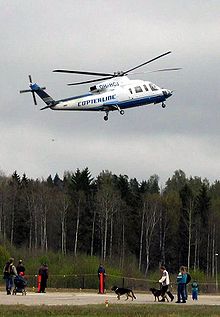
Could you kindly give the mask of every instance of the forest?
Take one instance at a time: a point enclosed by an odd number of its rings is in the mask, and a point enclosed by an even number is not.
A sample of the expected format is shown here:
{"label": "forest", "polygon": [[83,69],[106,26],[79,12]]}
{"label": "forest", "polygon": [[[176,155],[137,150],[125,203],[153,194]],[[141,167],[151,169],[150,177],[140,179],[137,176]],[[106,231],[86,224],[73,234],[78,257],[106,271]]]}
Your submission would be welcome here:
{"label": "forest", "polygon": [[72,172],[67,170],[61,179],[57,174],[52,178],[51,174],[47,179],[29,179],[25,174],[20,175],[15,171],[10,177],[0,173],[0,242],[3,246],[6,242],[18,248],[24,248],[32,252],[35,250],[61,252],[64,256],[69,254],[76,256],[81,254],[99,257],[103,262],[113,259],[119,267],[123,268],[127,256],[135,257],[139,271],[146,275],[149,270],[153,270],[163,263],[171,272],[175,272],[180,265],[184,265],[194,270],[202,270],[209,276],[214,276],[216,263],[215,258],[220,246],[220,181],[216,180],[212,185],[208,180],[197,177],[189,177],[181,170],[177,170],[166,182],[164,188],[159,188],[159,175],[152,175],[148,179],[139,181],[135,178],[130,178],[126,175],[115,175],[108,171],[102,171],[97,177],[93,177],[88,168]]}

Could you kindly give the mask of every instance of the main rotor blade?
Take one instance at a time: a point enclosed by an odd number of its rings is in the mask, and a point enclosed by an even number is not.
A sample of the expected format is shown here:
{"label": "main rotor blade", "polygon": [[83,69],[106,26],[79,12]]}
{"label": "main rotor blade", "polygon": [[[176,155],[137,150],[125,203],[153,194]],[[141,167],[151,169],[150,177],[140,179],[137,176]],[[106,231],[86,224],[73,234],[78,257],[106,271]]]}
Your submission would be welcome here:
{"label": "main rotor blade", "polygon": [[168,68],[166,69],[159,69],[154,71],[150,71],[150,73],[159,72],[174,71],[180,70],[183,68]]}
{"label": "main rotor blade", "polygon": [[125,75],[134,70],[141,67],[154,61],[162,57],[171,53],[171,51],[167,52],[156,57],[141,64],[135,67],[123,72],[124,76]]}
{"label": "main rotor blade", "polygon": [[103,76],[114,76],[114,74],[106,73],[93,72],[85,71],[81,71],[69,70],[57,69],[52,71],[55,72],[66,73],[81,74],[88,75]]}
{"label": "main rotor blade", "polygon": [[[84,84],[95,82],[102,81],[104,80],[103,78],[98,78],[100,79],[97,79],[85,81],[73,83],[69,83],[66,85],[71,86],[72,86]],[[105,79],[105,80],[109,79],[113,78],[115,76],[111,76],[106,78]]]}
{"label": "main rotor blade", "polygon": [[173,71],[181,70],[183,68],[168,68],[164,69],[161,69],[155,70],[144,72],[138,72],[130,73],[129,76],[138,75],[147,74],[156,72],[160,72]]}

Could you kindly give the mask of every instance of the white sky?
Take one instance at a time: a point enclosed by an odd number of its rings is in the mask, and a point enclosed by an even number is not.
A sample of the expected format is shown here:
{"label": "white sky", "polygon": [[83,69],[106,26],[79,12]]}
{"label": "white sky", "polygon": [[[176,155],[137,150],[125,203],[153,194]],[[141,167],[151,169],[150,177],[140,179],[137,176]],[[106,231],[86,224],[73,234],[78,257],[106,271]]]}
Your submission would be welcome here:
{"label": "white sky", "polygon": [[[39,178],[57,173],[62,177],[65,170],[88,167],[94,177],[104,169],[108,169],[117,174],[127,174],[130,178],[147,179],[153,174],[158,174],[162,184],[178,169],[182,169],[187,175],[206,177],[212,182],[219,177],[220,159],[220,82],[219,78],[220,70],[220,1],[216,0],[153,1],[149,0],[113,0],[109,1],[103,0],[37,0],[0,0],[0,112],[0,126],[1,130],[0,147],[0,169],[8,175],[17,170],[19,174],[26,173],[28,177]],[[35,107],[30,94],[20,95],[19,90],[28,88],[28,74],[32,74],[33,80],[46,87],[49,94],[56,99],[80,94],[89,91],[89,86],[68,87],[65,83],[89,79],[82,76],[58,74],[52,73],[53,68],[62,68],[107,72],[128,69],[171,49],[171,54],[141,69],[145,71],[155,69],[173,67],[183,67],[182,71],[176,72],[137,75],[138,79],[150,80],[161,86],[175,91],[173,96],[167,101],[167,108],[163,109],[159,106],[147,106],[127,110],[124,116],[120,116],[118,112],[110,113],[108,122],[104,122],[103,113],[39,111],[44,105],[40,99]]]}

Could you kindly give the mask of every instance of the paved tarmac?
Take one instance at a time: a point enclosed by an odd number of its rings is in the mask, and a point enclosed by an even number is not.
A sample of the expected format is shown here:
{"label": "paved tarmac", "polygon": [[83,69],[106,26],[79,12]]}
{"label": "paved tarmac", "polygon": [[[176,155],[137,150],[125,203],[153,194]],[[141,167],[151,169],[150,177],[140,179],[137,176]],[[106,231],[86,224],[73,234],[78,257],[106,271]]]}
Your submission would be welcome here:
{"label": "paved tarmac", "polygon": [[40,294],[32,292],[27,292],[27,296],[22,296],[22,294],[12,295],[8,295],[4,292],[0,292],[0,305],[26,305],[30,306],[35,305],[78,305],[101,304],[106,305],[106,300],[108,303],[108,305],[119,304],[128,304],[132,305],[139,304],[148,304],[171,305],[220,305],[220,296],[214,295],[200,295],[198,301],[194,301],[189,297],[187,304],[176,304],[175,300],[171,303],[154,303],[154,297],[150,294],[136,293],[137,300],[132,301],[131,299],[127,300],[123,295],[119,301],[114,293],[108,293],[103,295],[90,292],[52,292],[48,291],[48,292],[44,294]]}

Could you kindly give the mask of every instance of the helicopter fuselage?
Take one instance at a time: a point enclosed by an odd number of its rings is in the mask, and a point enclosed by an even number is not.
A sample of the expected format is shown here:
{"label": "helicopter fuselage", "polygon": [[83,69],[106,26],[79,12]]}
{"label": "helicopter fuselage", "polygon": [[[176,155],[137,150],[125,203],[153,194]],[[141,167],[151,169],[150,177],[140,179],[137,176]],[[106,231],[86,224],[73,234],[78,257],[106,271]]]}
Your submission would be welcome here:
{"label": "helicopter fuselage", "polygon": [[57,100],[55,105],[50,108],[53,110],[92,111],[110,111],[130,108],[144,105],[162,103],[173,94],[169,89],[163,89],[152,83],[148,81],[138,80],[130,80],[128,77],[124,76],[125,77],[108,80],[90,88],[91,92],[85,95],[78,96],[66,99]]}

